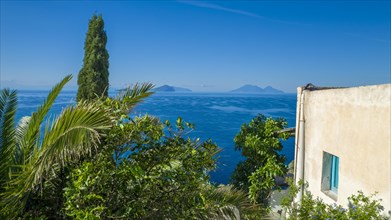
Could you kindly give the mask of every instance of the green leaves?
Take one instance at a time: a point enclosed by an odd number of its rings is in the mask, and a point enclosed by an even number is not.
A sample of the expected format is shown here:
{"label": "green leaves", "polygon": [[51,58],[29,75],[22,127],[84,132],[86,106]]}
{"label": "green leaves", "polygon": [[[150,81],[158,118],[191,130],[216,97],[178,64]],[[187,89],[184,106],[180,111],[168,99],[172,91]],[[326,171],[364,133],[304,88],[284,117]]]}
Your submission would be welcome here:
{"label": "green leaves", "polygon": [[84,100],[90,100],[108,96],[109,82],[109,55],[106,49],[107,38],[106,33],[104,30],[104,23],[103,19],[101,15],[98,16],[94,14],[90,20],[84,46],[85,54],[84,52],[83,66],[79,73],[78,78],[78,86],[77,101]]}
{"label": "green leaves", "polygon": [[[16,112],[17,100],[16,90],[2,89],[0,96],[0,184],[2,184],[10,178],[10,170],[11,166],[14,162],[16,160],[14,152],[16,151],[15,138],[15,133],[14,120]],[[0,188],[0,192],[2,191]]]}
{"label": "green leaves", "polygon": [[[61,115],[51,122],[48,120],[44,128],[44,132],[42,140],[40,140],[41,125],[49,110],[62,88],[71,78],[71,76],[67,76],[51,90],[47,98],[37,111],[27,118],[22,118],[16,129],[12,126],[13,133],[4,133],[3,127],[0,132],[4,134],[6,139],[13,141],[8,145],[15,147],[1,148],[9,150],[1,152],[1,158],[8,158],[2,167],[8,167],[9,171],[9,178],[5,182],[1,182],[1,186],[4,190],[0,194],[1,213],[6,213],[11,218],[17,216],[24,209],[27,202],[32,198],[32,194],[34,194],[54,177],[56,177],[58,172],[62,172],[65,165],[77,161],[83,156],[87,154],[91,154],[92,150],[97,147],[105,130],[111,127],[112,123],[108,114],[103,110],[97,107],[93,104],[81,103],[75,107],[69,107],[64,110]],[[2,111],[2,115],[6,116],[7,111]],[[15,103],[16,97],[12,99]],[[3,117],[1,123],[3,125]],[[12,156],[13,160],[9,160]]]}
{"label": "green leaves", "polygon": [[32,157],[35,150],[35,146],[38,144],[39,140],[40,127],[45,117],[52,106],[55,100],[61,91],[65,84],[71,80],[73,76],[68,75],[59,83],[53,87],[48,96],[43,103],[39,106],[37,111],[32,114],[27,126],[24,131],[23,135],[20,135],[22,138],[18,144],[21,145],[18,147],[22,150],[24,160],[28,161],[30,157]]}
{"label": "green leaves", "polygon": [[210,186],[205,188],[204,200],[207,208],[199,213],[199,219],[262,219],[265,215],[265,210],[260,206],[251,202],[247,195],[244,191],[236,189],[231,185],[220,185],[216,187]]}
{"label": "green leaves", "polygon": [[[132,120],[119,122],[110,132],[106,140],[106,153],[95,159],[94,168],[80,172],[76,168],[71,176],[78,176],[78,179],[72,179],[68,184],[65,195],[67,207],[66,212],[70,215],[84,216],[95,208],[105,205],[105,211],[97,214],[105,217],[135,219],[139,218],[146,219],[161,219],[196,218],[202,210],[206,210],[207,202],[212,202],[206,194],[210,192],[209,176],[208,172],[215,168],[216,154],[219,150],[217,146],[210,141],[202,142],[183,137],[182,133],[191,130],[182,119],[178,120],[174,127],[166,127],[167,123],[162,123],[156,118],[147,115],[140,117],[136,117]],[[106,202],[95,201],[91,204],[88,195],[101,196]],[[80,185],[91,179],[98,180],[87,188],[78,189]],[[71,204],[86,204],[80,208]],[[218,201],[213,201],[217,208]],[[221,207],[226,204],[226,202],[222,202]],[[79,182],[80,176],[84,180]],[[111,157],[114,153],[115,158]]]}
{"label": "green leaves", "polygon": [[264,200],[268,200],[270,195],[268,192],[275,187],[274,177],[279,176],[283,176],[285,173],[285,167],[283,163],[277,161],[276,157],[272,157],[267,160],[266,164],[260,167],[252,173],[249,177],[250,186],[249,189],[249,196],[252,201],[255,202],[259,201],[260,196]]}
{"label": "green leaves", "polygon": [[116,104],[118,109],[126,109],[125,113],[129,113],[129,110],[133,108],[137,104],[144,100],[146,98],[153,94],[152,88],[153,90],[154,86],[154,85],[150,83],[145,83],[139,84],[141,83],[137,83],[132,87],[130,87],[123,91],[119,93],[115,99],[113,100],[117,101]]}
{"label": "green leaves", "polygon": [[[187,135],[194,129],[194,125],[179,118],[173,123],[168,122],[163,123],[158,119],[148,115],[132,118],[128,114],[130,109],[151,94],[152,84],[138,84],[114,98],[99,98],[93,102],[81,101],[75,106],[70,106],[63,110],[59,116],[53,117],[42,123],[61,88],[72,78],[68,76],[52,90],[43,105],[30,117],[23,117],[15,129],[13,118],[17,95],[7,93],[1,97],[1,133],[9,143],[7,150],[1,153],[1,160],[6,161],[2,166],[4,173],[10,174],[2,178],[0,196],[1,218],[41,218],[56,219],[70,217],[77,219],[123,218],[130,219],[175,219],[184,218],[188,219],[217,218],[230,216],[234,218],[251,219],[253,215],[259,217],[262,209],[258,205],[254,205],[243,191],[223,186],[216,187],[209,182],[209,171],[215,170],[217,155],[220,149],[210,140],[203,142]],[[248,145],[257,145],[262,142],[259,136],[254,135],[247,140]],[[7,121],[3,118],[10,112]],[[6,127],[4,122],[10,122]],[[8,138],[11,133],[14,138]]]}
{"label": "green leaves", "polygon": [[130,120],[129,114],[131,110],[138,104],[143,101],[148,97],[153,94],[152,90],[154,85],[150,83],[141,83],[143,84],[136,83],[134,86],[122,91],[114,98],[101,98],[94,101],[95,105],[104,110],[111,116],[114,124],[120,123],[124,121]]}
{"label": "green leaves", "polygon": [[34,164],[35,179],[34,184],[38,183],[45,173],[48,173],[52,164],[58,164],[63,167],[67,163],[73,161],[77,161],[83,156],[88,154],[91,155],[92,151],[97,148],[104,130],[108,130],[111,126],[111,121],[106,113],[93,105],[84,104],[74,107],[69,107],[62,112],[59,117],[54,120],[50,129],[46,130],[43,136],[42,144],[40,148],[39,154]]}
{"label": "green leaves", "polygon": [[106,200],[100,195],[92,192],[96,190],[90,190],[93,188],[99,187],[102,180],[102,178],[109,178],[108,173],[103,173],[108,170],[102,169],[98,170],[105,167],[89,162],[84,162],[80,168],[74,169],[69,178],[69,182],[73,183],[64,189],[64,196],[67,200],[64,205],[64,208],[67,215],[76,219],[100,219],[107,208],[105,204]]}
{"label": "green leaves", "polygon": [[[299,182],[299,185],[295,185],[291,179],[290,182],[290,187],[288,192],[288,196],[283,199],[282,205],[286,210],[288,214],[288,219],[294,220],[303,219],[338,219],[342,220],[359,219],[372,219],[383,220],[390,219],[390,216],[383,215],[384,208],[381,204],[381,200],[375,199],[375,194],[368,196],[364,195],[362,191],[358,191],[356,195],[349,196],[347,203],[347,208],[340,205],[332,204],[327,204],[319,198],[314,198],[312,194],[307,190],[308,186],[308,183]],[[300,202],[295,202],[294,198],[296,197],[299,192],[299,188],[305,188],[304,193]]]}
{"label": "green leaves", "polygon": [[278,153],[283,148],[280,140],[288,138],[287,134],[277,132],[287,127],[287,122],[283,119],[277,119],[267,118],[263,115],[259,115],[251,120],[249,124],[243,124],[240,131],[234,138],[235,144],[235,149],[241,151],[243,156],[247,158],[246,160],[238,164],[232,176],[231,180],[233,185],[249,192],[249,197],[254,202],[266,205],[272,189],[275,187],[274,178],[285,174],[286,168],[284,164],[285,158]]}

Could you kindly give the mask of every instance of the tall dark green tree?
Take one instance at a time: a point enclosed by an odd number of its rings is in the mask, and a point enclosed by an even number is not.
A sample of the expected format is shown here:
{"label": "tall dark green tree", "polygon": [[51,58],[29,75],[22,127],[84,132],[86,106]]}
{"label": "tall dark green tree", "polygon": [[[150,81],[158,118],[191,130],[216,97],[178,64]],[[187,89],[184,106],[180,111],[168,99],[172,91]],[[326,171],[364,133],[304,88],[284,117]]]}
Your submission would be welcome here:
{"label": "tall dark green tree", "polygon": [[109,74],[108,67],[109,69],[109,57],[108,53],[106,49],[107,37],[106,33],[104,29],[104,23],[103,19],[101,15],[98,16],[94,14],[90,20],[87,35],[85,40],[83,66],[79,73],[78,78],[78,86],[77,101],[84,99],[89,100],[96,98],[98,96],[107,96],[109,84],[108,80]]}

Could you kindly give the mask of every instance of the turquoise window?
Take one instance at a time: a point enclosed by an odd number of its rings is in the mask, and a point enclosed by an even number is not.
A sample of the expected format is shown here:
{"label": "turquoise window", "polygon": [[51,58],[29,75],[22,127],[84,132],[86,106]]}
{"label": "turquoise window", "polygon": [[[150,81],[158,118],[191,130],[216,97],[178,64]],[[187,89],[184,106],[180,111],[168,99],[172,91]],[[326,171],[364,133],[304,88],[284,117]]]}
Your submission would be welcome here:
{"label": "turquoise window", "polygon": [[321,191],[336,201],[337,201],[338,190],[339,186],[339,157],[324,151],[323,152],[323,157],[322,172],[321,187]]}
{"label": "turquoise window", "polygon": [[339,158],[336,156],[332,155],[331,158],[331,169],[330,187],[331,191],[338,193],[338,188],[339,170]]}

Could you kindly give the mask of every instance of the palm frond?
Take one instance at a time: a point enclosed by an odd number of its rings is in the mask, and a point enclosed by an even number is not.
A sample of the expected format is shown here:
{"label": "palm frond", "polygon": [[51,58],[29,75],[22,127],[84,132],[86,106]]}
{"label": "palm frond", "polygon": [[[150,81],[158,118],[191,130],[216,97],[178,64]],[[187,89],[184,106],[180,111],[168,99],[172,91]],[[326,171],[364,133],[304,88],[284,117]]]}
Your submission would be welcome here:
{"label": "palm frond", "polygon": [[99,144],[100,138],[103,134],[103,130],[108,130],[111,126],[111,121],[105,112],[95,107],[92,104],[87,106],[68,107],[61,114],[52,124],[51,129],[47,129],[43,137],[42,145],[37,159],[32,166],[33,167],[34,179],[31,183],[31,186],[37,185],[44,176],[49,172],[53,164],[59,164],[63,166],[67,163],[79,159],[82,155],[91,154],[93,149]]}
{"label": "palm frond", "polygon": [[132,87],[130,87],[123,91],[118,94],[116,98],[117,100],[121,100],[126,105],[128,109],[129,110],[142,101],[154,93],[152,90],[155,86],[151,83],[137,83]]}
{"label": "palm frond", "polygon": [[41,146],[36,148],[31,156],[29,161],[24,165],[20,165],[21,169],[9,183],[8,188],[2,195],[3,200],[1,205],[14,209],[16,213],[23,209],[28,197],[30,193],[37,189],[42,184],[42,180],[49,178],[54,168],[78,159],[84,155],[90,154],[97,145],[105,130],[109,129],[112,125],[108,115],[102,110],[91,104],[89,105],[79,105],[75,107],[68,107],[51,123],[45,124],[51,128],[45,130]]}
{"label": "palm frond", "polygon": [[99,138],[104,134],[103,131],[108,129],[112,126],[109,116],[101,109],[91,104],[84,105],[79,105],[76,107],[69,107],[63,111],[59,117],[54,122],[50,130],[44,134],[42,145],[42,152],[41,157],[49,157],[50,161],[44,162],[49,165],[51,161],[63,165],[68,161],[74,159],[78,159],[81,155],[90,154],[94,147],[96,147],[100,140]]}
{"label": "palm frond", "polygon": [[17,104],[17,94],[15,90],[3,89],[0,95],[0,185],[9,178],[9,170],[15,158],[15,152],[16,148],[15,143],[15,132],[14,121],[16,112]]}
{"label": "palm frond", "polygon": [[25,134],[27,133],[28,127],[31,117],[29,116],[23,116],[19,121],[15,131],[15,141],[16,145],[15,160],[15,164],[21,165],[19,164],[24,164],[23,150],[22,148]]}
{"label": "palm frond", "polygon": [[200,219],[249,219],[247,218],[253,219],[254,216],[259,216],[263,214],[262,208],[258,205],[252,203],[245,192],[234,188],[232,185],[220,185],[215,188],[208,194],[210,203],[208,212],[200,214]]}
{"label": "palm frond", "polygon": [[44,119],[54,102],[58,95],[61,91],[65,84],[71,80],[73,76],[68,75],[59,83],[53,87],[48,96],[44,101],[42,105],[38,109],[37,111],[32,114],[22,141],[20,142],[23,152],[25,159],[29,158],[34,150],[34,146],[39,142],[39,137],[40,127]]}

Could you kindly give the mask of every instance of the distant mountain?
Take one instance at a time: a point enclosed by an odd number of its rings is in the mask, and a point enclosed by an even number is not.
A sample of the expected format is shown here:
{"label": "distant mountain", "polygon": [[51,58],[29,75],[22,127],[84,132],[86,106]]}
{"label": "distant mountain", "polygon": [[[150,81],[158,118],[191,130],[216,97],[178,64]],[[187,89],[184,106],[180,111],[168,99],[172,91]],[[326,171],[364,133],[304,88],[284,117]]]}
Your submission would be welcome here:
{"label": "distant mountain", "polygon": [[264,91],[264,93],[271,94],[281,94],[285,93],[281,90],[276,89],[270,86],[268,86],[263,89]]}
{"label": "distant mountain", "polygon": [[186,88],[178,87],[174,87],[175,91],[180,92],[192,92],[192,90]]}
{"label": "distant mountain", "polygon": [[257,86],[253,85],[245,85],[237,89],[231,91],[231,92],[236,93],[263,93],[263,89]]}
{"label": "distant mountain", "polygon": [[259,87],[254,85],[245,85],[237,89],[231,91],[229,92],[236,93],[252,93],[259,94],[257,93],[268,94],[280,94],[284,93],[283,91],[276,89],[270,86],[268,86],[264,88]]}
{"label": "distant mountain", "polygon": [[163,86],[158,87],[154,89],[154,91],[159,92],[191,92],[191,90],[189,89],[178,87],[171,86],[167,85],[163,85]]}
{"label": "distant mountain", "polygon": [[174,87],[166,85],[165,85],[158,87],[154,89],[154,91],[158,91],[169,92],[173,92],[175,91]]}

